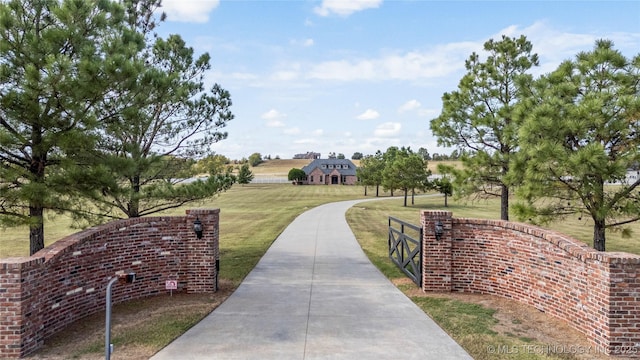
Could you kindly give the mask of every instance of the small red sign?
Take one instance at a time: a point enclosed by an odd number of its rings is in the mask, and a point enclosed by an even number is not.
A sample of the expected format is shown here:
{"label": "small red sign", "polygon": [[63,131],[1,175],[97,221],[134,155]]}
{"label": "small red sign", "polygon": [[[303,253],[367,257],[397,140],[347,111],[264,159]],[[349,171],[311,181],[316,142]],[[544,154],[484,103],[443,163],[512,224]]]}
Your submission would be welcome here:
{"label": "small red sign", "polygon": [[167,290],[177,290],[177,281],[175,280],[168,280],[165,282],[165,286]]}

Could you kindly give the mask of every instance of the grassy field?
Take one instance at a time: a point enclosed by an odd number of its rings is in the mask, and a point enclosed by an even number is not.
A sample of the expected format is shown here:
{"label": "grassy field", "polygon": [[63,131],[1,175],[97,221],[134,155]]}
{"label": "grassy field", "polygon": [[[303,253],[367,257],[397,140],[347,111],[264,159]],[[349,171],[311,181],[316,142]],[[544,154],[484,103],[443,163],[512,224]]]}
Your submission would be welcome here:
{"label": "grassy field", "polygon": [[[351,199],[364,198],[362,186],[293,186],[289,184],[273,185],[252,185],[234,186],[231,190],[208,202],[192,206],[221,208],[220,221],[221,278],[229,294],[250,271],[275,239],[293,219],[303,211],[323,203]],[[479,306],[464,299],[428,298],[416,295],[416,289],[387,258],[387,218],[392,216],[418,224],[420,209],[443,209],[443,197],[416,197],[415,204],[403,208],[402,200],[397,198],[359,204],[347,211],[347,219],[362,247],[375,265],[442,326],[477,359],[502,359],[498,356],[487,356],[486,343],[509,344],[514,347],[538,342],[529,335],[522,335],[514,330],[500,332],[494,329],[500,324],[514,326],[524,321],[530,326],[530,315],[514,320],[503,320],[496,324],[495,313],[505,305]],[[121,319],[116,338],[123,339],[119,346],[140,347],[145,349],[140,358],[146,358],[203,317],[203,306],[164,303],[150,301],[141,306],[136,303],[115,309],[113,314]],[[448,210],[453,212],[455,217],[499,218],[499,202],[461,203],[450,199]],[[26,229],[4,230],[0,245],[0,255],[19,256],[29,250]],[[591,235],[590,225],[583,220],[569,219],[550,227],[588,242]],[[640,242],[636,239],[622,239],[616,234],[608,233],[607,244],[610,251],[627,251],[640,254]],[[144,326],[134,321],[128,321],[125,315],[131,308],[154,307],[156,314],[163,305],[167,307],[166,315],[143,319]],[[98,323],[87,346],[73,354],[100,353],[100,344],[104,335]],[[186,321],[178,327],[141,334],[140,329],[165,329],[166,317],[172,317],[176,307],[180,307]],[[64,217],[47,223],[47,237],[71,232]],[[76,330],[58,340],[63,359],[71,355],[64,350],[79,336]],[[185,214],[183,208],[168,213],[179,215]],[[95,317],[86,319],[94,325],[101,320]],[[204,300],[206,309],[212,309],[211,300]],[[127,343],[124,339],[143,339],[133,344]],[[546,319],[542,327],[551,327]],[[127,322],[137,325],[128,328]],[[547,357],[568,359],[573,357]]]}
{"label": "grassy field", "polygon": [[[299,159],[272,159],[264,162],[255,167],[251,167],[251,171],[256,175],[275,176],[287,176],[288,172],[293,168],[297,168],[300,169],[311,162],[313,160]],[[427,166],[434,174],[438,174],[437,168],[438,164],[450,165],[456,167],[461,166],[459,161],[428,161]],[[350,160],[357,166],[359,166],[360,162],[359,160]]]}
{"label": "grassy field", "polygon": [[[376,220],[367,224],[366,232],[374,234],[378,237],[385,237],[387,232],[387,217],[392,216],[408,222],[416,224],[420,224],[420,217],[419,210],[424,209],[432,209],[452,211],[454,217],[465,218],[499,219],[500,209],[498,200],[470,202],[449,200],[447,209],[443,205],[445,200],[441,197],[415,197],[415,204],[403,207],[403,199],[391,199],[387,201],[363,203],[347,211],[348,219],[353,217],[354,221],[361,216]],[[593,222],[586,218],[579,219],[577,215],[548,225],[547,228],[569,235],[592,246]],[[640,223],[634,223],[630,225],[632,233],[631,238],[623,238],[621,233],[616,231],[607,231],[606,236],[607,251],[615,252],[619,251],[640,254]]]}
{"label": "grassy field", "polygon": [[[364,198],[364,189],[358,186],[294,186],[288,184],[236,185],[229,191],[207,202],[191,206],[221,208],[221,234],[228,234],[235,238],[257,234],[261,238],[266,237],[265,241],[273,241],[273,233],[278,234],[296,216],[307,208],[328,202],[359,198]],[[369,225],[374,226],[382,236],[386,236],[386,230],[381,231],[380,227],[386,227],[388,215],[419,224],[419,209],[443,209],[443,198],[416,197],[415,204],[407,207],[402,207],[402,199],[395,199],[383,202],[370,203],[354,209],[368,209],[374,219]],[[499,219],[499,204],[497,200],[472,202],[468,201],[454,201],[450,197],[448,211],[452,211],[454,217]],[[28,230],[24,227],[0,229],[0,258],[28,255]],[[549,228],[567,234],[592,245],[593,225],[589,218],[575,216],[546,226]],[[632,238],[623,238],[620,232],[607,231],[607,251],[620,251],[640,254],[640,222],[631,224]],[[71,228],[71,221],[62,215],[45,219],[45,246],[78,230]],[[257,166],[264,171],[271,171],[280,172],[292,165],[309,160],[272,160]],[[185,207],[163,214],[183,215]],[[275,216],[265,217],[264,212]],[[388,196],[388,193],[381,192],[381,196]],[[373,189],[369,189],[369,194],[374,193]],[[281,204],[275,208],[271,204]]]}
{"label": "grassy field", "polygon": [[311,162],[313,160],[301,159],[273,159],[261,163],[255,167],[251,167],[250,169],[255,175],[266,176],[287,176],[288,172],[293,168],[297,168],[300,169]]}

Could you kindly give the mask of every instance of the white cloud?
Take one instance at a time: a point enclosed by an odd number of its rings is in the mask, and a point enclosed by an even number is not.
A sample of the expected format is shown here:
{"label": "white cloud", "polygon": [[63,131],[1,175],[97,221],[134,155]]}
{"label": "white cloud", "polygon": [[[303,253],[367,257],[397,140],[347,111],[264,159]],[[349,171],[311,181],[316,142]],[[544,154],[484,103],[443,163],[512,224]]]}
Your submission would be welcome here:
{"label": "white cloud", "polygon": [[284,122],[280,121],[281,120],[271,119],[273,120],[269,120],[266,125],[268,126],[266,127],[283,127],[285,126]]}
{"label": "white cloud", "polygon": [[301,133],[301,132],[300,128],[296,127],[292,127],[294,128],[288,128],[283,130],[283,133],[289,135],[296,135]]}
{"label": "white cloud", "polygon": [[316,139],[299,139],[294,141],[294,144],[309,145],[307,144],[313,145],[321,143]]}
{"label": "white cloud", "polygon": [[313,131],[312,130],[312,135],[316,136],[320,136],[324,134],[324,130],[322,129],[317,129]]}
{"label": "white cloud", "polygon": [[441,111],[438,109],[422,109],[418,110],[418,115],[421,117],[429,117],[434,118],[438,116],[439,116]]}
{"label": "white cloud", "polygon": [[342,80],[346,81],[360,79],[372,79],[376,77],[375,66],[372,61],[366,60],[361,60],[356,62],[352,62],[345,60],[339,60],[337,61],[330,61],[321,63],[313,66],[308,76],[313,79],[328,80]]}
{"label": "white cloud", "polygon": [[220,2],[219,0],[199,0],[195,1],[175,0],[162,0],[162,7],[158,10],[167,14],[167,21],[187,22],[206,23],[209,19],[209,13],[216,8],[217,8]]}
{"label": "white cloud", "polygon": [[356,12],[372,8],[378,8],[382,4],[382,0],[323,0],[321,6],[313,9],[315,13],[321,16],[328,16],[332,13],[342,16],[348,16]]}
{"label": "white cloud", "polygon": [[310,38],[306,38],[308,39],[300,40],[292,40],[291,39],[290,44],[295,46],[310,47],[314,45],[314,40]]}
{"label": "white cloud", "polygon": [[277,81],[291,81],[296,79],[299,77],[299,73],[297,71],[291,70],[293,71],[281,70],[283,71],[278,71],[271,75],[270,79]]}
{"label": "white cloud", "polygon": [[370,120],[378,118],[380,115],[378,112],[372,109],[367,109],[365,112],[357,116],[356,118],[360,120]]}
{"label": "white cloud", "polygon": [[376,137],[385,138],[392,137],[398,135],[401,129],[401,125],[400,123],[392,122],[388,122],[381,124],[374,130],[374,134]]}
{"label": "white cloud", "polygon": [[464,62],[473,51],[478,51],[482,46],[482,42],[475,43],[471,42],[462,42],[442,45],[423,51],[413,51],[402,53],[387,54],[377,58],[369,59],[353,59],[328,61],[313,65],[307,74],[308,78],[324,80],[340,80],[344,81],[363,80],[414,80],[428,78],[442,78],[464,69]]}
{"label": "white cloud", "polygon": [[286,115],[281,113],[275,109],[271,109],[265,113],[261,115],[261,118],[267,120],[272,120],[281,118],[286,117]]}
{"label": "white cloud", "polygon": [[[442,44],[426,49],[416,49],[409,51],[395,51],[371,57],[364,56],[330,60],[310,65],[306,71],[306,77],[310,79],[346,81],[377,81],[392,80],[419,81],[427,79],[442,79],[465,71],[464,64],[471,54],[476,51],[481,57],[487,56],[482,45],[489,39],[500,40],[502,35],[518,38],[522,33],[534,45],[533,52],[539,54],[541,66],[532,70],[533,75],[537,75],[555,70],[563,60],[572,59],[581,51],[593,49],[596,40],[603,36],[596,34],[572,33],[551,26],[545,22],[537,22],[525,27],[513,25],[502,29],[490,36],[473,41],[465,41]],[[628,33],[615,33],[607,36],[618,48],[637,43]]]}
{"label": "white cloud", "polygon": [[[532,52],[538,54],[540,58],[540,66],[531,70],[534,75],[539,75],[551,72],[557,69],[561,62],[565,60],[575,60],[575,56],[582,51],[590,51],[594,48],[596,40],[602,38],[602,34],[592,33],[573,33],[552,26],[548,23],[544,21],[538,21],[526,27],[521,27],[513,25],[503,29],[491,37],[496,41],[500,40],[502,35],[513,37],[518,37],[524,34],[533,45]],[[606,38],[613,41],[617,49],[622,50],[626,46],[632,44],[630,50],[636,52],[637,44],[637,40],[629,42],[631,33],[609,33]]]}
{"label": "white cloud", "polygon": [[399,107],[398,112],[402,113],[420,108],[421,106],[420,102],[414,99],[408,101]]}
{"label": "white cloud", "polygon": [[253,80],[258,79],[258,76],[254,75],[256,74],[248,73],[234,72],[229,75],[229,76],[231,79],[240,80]]}

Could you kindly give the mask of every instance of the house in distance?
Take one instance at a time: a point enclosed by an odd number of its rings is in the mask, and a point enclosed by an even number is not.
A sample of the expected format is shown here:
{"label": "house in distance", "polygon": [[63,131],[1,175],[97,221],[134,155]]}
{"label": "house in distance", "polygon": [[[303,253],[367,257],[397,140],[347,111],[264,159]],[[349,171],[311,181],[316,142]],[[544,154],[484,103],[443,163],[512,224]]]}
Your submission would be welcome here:
{"label": "house in distance", "polygon": [[312,185],[337,185],[341,184],[348,185],[353,185],[357,182],[356,167],[352,161],[347,159],[333,159],[316,159],[302,168],[306,175],[306,180],[302,183]]}
{"label": "house in distance", "polygon": [[320,159],[321,155],[320,153],[312,152],[308,152],[304,154],[295,154],[293,158],[294,159]]}

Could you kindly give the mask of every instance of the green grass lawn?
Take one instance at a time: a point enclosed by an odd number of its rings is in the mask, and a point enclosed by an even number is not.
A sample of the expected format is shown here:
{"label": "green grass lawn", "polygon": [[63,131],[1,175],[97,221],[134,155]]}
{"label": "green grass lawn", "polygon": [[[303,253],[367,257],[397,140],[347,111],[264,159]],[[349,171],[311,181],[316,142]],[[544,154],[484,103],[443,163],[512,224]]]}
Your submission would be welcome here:
{"label": "green grass lawn", "polygon": [[[221,250],[233,256],[239,244],[251,244],[250,248],[260,249],[269,245],[294,217],[309,208],[324,203],[349,199],[365,198],[363,188],[358,186],[293,186],[289,184],[252,184],[244,186],[235,185],[232,189],[209,201],[191,206],[221,208]],[[443,198],[415,197],[415,204],[403,208],[401,199],[391,199],[386,201],[363,203],[350,211],[367,210],[357,217],[367,225],[367,232],[386,239],[387,216],[393,216],[419,225],[419,210],[424,209],[444,209],[453,212],[454,217],[498,219],[499,215],[499,204],[498,200],[468,202],[449,200],[449,206],[445,209]],[[0,258],[23,256],[28,256],[28,230],[24,227],[0,229]],[[586,218],[578,219],[577,215],[558,222],[549,224],[548,228],[562,232],[592,245],[592,222]],[[623,238],[620,232],[607,231],[607,251],[621,251],[640,254],[640,223],[631,224],[632,234],[631,238]],[[45,246],[78,230],[71,228],[71,220],[63,215],[45,219]],[[163,214],[183,215],[186,207],[173,210]],[[368,192],[369,198],[376,192],[370,188]],[[381,192],[382,197],[390,194]]]}
{"label": "green grass lawn", "polygon": [[[386,239],[387,233],[387,220],[390,215],[410,223],[420,224],[420,209],[451,211],[456,218],[500,219],[500,205],[498,199],[487,201],[466,202],[449,199],[448,207],[444,207],[444,197],[422,197],[416,196],[415,204],[403,207],[403,199],[392,199],[387,201],[362,203],[354,207],[347,212],[347,217],[354,226],[367,218],[367,229],[361,229],[363,236],[357,236],[359,240],[367,235],[374,239],[382,237]],[[561,232],[584,242],[592,246],[593,222],[584,217],[580,220],[577,215],[548,225],[546,228]],[[640,255],[640,223],[631,223],[632,236],[625,239],[619,231],[607,231],[606,236],[607,251],[613,252],[618,251],[627,252]]]}
{"label": "green grass lawn", "polygon": [[[294,218],[307,209],[324,203],[365,197],[363,188],[352,186],[294,186],[290,184],[261,184],[239,185],[235,184],[232,189],[209,201],[187,207],[175,209],[161,214],[168,215],[184,215],[186,208],[220,208],[220,241],[221,257],[227,260],[244,259],[235,265],[233,261],[229,262],[242,269],[236,276],[234,272],[221,275],[238,281],[244,277],[275,239]],[[27,256],[29,248],[27,227],[0,229],[0,257]],[[71,228],[71,220],[63,215],[45,220],[45,245],[48,245],[64,236],[78,231]]]}

